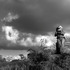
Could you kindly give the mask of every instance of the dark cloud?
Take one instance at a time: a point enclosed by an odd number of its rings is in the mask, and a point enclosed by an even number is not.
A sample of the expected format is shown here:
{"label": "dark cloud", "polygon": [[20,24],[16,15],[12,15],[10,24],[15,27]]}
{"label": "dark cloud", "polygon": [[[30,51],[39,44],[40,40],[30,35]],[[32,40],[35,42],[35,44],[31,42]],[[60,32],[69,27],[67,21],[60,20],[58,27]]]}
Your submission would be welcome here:
{"label": "dark cloud", "polygon": [[70,8],[67,9],[66,7],[70,5],[65,5],[67,6],[64,5],[65,1],[66,0],[58,0],[60,1],[56,0],[7,0],[6,2],[2,1],[1,4],[3,6],[1,6],[3,10],[1,11],[8,11],[6,12],[11,11],[15,13],[19,13],[17,14],[21,17],[19,19],[14,21],[9,24],[12,25],[16,28],[22,31],[26,32],[39,33],[43,33],[49,31],[47,32],[52,31],[56,28],[54,28],[55,24],[62,24],[60,25],[64,24],[60,22],[67,20],[69,17],[70,19],[70,12],[69,14],[70,10],[69,11]]}
{"label": "dark cloud", "polygon": [[6,1],[4,0],[0,2],[1,4],[0,3],[1,7],[0,5],[2,11],[8,12],[9,11],[13,11],[11,12],[18,13],[20,16],[20,18],[14,22],[10,24],[12,25],[19,29],[23,31],[24,30],[25,31],[39,33],[37,32],[41,32],[41,33],[46,31],[46,33],[49,29],[49,31],[54,30],[53,26],[59,22],[60,22],[67,19],[68,18],[70,18],[69,11],[70,10],[67,11],[66,7],[64,10],[63,1],[64,0],[58,0],[60,1],[54,0],[8,0]]}
{"label": "dark cloud", "polygon": [[[39,34],[43,34],[49,32],[55,31],[56,26],[58,25],[62,25],[66,28],[65,29],[70,26],[69,23],[70,25],[70,1],[68,0],[0,0],[0,19],[4,17],[9,13],[7,12],[14,12],[12,13],[17,14],[19,15],[19,19],[13,21],[7,24],[8,25],[14,26],[15,28],[16,29],[17,29],[22,32],[32,33]],[[2,23],[0,24],[1,26],[2,24]]]}
{"label": "dark cloud", "polygon": [[70,13],[69,12],[70,10],[66,10],[68,9],[64,8],[62,2],[63,4],[63,2],[59,0],[60,1],[54,1],[56,0],[50,1],[52,0],[48,1],[50,0],[34,0],[36,1],[32,0],[28,0],[30,1],[26,0],[26,1],[21,2],[23,3],[17,3],[19,4],[15,5],[15,9],[18,9],[14,11],[18,11],[19,10],[18,14],[20,14],[20,18],[12,23],[10,24],[16,27],[18,29],[22,31],[29,32],[38,33],[42,33],[50,31],[53,31],[54,29],[55,24],[62,24],[60,25],[64,24],[60,22],[67,20],[69,17],[70,19],[70,14],[69,16]]}

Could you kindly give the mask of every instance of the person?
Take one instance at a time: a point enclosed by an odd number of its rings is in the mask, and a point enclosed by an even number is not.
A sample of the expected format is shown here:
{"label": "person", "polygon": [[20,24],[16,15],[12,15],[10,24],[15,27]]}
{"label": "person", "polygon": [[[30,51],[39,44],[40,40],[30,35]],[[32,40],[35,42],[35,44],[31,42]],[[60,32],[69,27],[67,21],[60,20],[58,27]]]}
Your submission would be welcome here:
{"label": "person", "polygon": [[58,26],[56,29],[55,36],[57,37],[56,48],[56,53],[60,54],[61,52],[61,47],[64,47],[64,43],[65,39],[64,34],[65,34],[63,30],[63,27],[62,26]]}

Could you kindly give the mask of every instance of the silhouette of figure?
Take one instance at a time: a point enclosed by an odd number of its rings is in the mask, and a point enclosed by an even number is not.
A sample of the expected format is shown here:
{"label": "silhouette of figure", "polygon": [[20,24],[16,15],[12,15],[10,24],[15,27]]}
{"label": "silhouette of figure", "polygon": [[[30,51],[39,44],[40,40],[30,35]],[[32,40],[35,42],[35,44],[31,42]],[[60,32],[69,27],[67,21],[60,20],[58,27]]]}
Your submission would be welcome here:
{"label": "silhouette of figure", "polygon": [[59,54],[61,53],[61,47],[64,47],[64,42],[65,40],[63,28],[62,26],[58,26],[56,29],[55,36],[57,37],[56,48],[56,53]]}

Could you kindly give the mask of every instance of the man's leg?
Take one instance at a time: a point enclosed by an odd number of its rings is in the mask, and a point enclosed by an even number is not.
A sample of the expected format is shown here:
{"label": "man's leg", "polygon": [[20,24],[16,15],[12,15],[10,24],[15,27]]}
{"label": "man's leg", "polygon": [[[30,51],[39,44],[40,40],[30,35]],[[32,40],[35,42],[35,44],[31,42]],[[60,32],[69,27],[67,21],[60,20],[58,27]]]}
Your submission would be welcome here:
{"label": "man's leg", "polygon": [[62,45],[61,44],[61,40],[59,39],[57,39],[56,48],[56,53],[59,54],[60,54],[60,49]]}
{"label": "man's leg", "polygon": [[62,43],[61,50],[60,48],[61,53],[63,53],[65,44],[65,39],[63,37],[62,41],[61,45]]}

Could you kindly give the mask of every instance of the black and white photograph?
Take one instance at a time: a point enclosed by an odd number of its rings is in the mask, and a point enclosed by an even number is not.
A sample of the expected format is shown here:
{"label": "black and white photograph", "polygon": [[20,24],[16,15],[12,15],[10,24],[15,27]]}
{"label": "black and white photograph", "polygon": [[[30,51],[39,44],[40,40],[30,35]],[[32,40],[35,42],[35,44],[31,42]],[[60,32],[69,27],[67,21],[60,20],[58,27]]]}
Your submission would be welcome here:
{"label": "black and white photograph", "polygon": [[70,0],[0,0],[0,70],[70,70]]}

